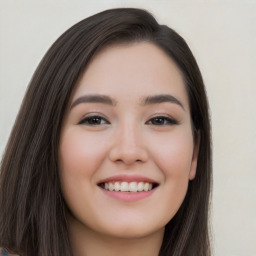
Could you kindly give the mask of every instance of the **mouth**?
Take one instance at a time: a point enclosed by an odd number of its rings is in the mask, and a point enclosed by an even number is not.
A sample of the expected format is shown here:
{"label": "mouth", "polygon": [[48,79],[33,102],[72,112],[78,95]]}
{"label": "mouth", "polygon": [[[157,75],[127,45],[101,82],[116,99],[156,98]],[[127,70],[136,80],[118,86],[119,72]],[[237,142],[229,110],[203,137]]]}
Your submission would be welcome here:
{"label": "mouth", "polygon": [[122,192],[133,193],[146,192],[150,191],[154,189],[158,186],[158,183],[151,182],[137,181],[129,181],[131,182],[123,181],[110,181],[106,182],[102,182],[98,184],[98,186],[105,190],[113,192]]}

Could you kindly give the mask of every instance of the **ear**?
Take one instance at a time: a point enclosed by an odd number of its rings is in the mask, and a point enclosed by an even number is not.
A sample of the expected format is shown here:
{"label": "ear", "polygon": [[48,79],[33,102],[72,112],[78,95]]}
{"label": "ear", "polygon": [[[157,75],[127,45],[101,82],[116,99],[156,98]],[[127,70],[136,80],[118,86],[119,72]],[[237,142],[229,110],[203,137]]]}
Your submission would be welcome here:
{"label": "ear", "polygon": [[196,132],[194,142],[194,146],[192,159],[191,164],[189,176],[189,180],[193,180],[195,178],[196,174],[197,166],[198,156],[200,145],[200,132]]}

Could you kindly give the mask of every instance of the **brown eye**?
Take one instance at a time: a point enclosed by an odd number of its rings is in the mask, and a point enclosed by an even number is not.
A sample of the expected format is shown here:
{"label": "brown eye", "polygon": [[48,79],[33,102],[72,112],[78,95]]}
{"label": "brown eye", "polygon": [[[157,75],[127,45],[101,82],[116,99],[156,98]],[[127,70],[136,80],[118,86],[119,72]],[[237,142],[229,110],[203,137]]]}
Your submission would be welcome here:
{"label": "brown eye", "polygon": [[81,124],[91,126],[97,126],[107,124],[109,124],[109,122],[104,118],[100,116],[90,116],[86,117],[79,122],[79,124]]}
{"label": "brown eye", "polygon": [[149,120],[146,124],[153,125],[161,126],[164,125],[173,125],[178,124],[177,121],[169,117],[161,116],[157,116],[159,117],[155,117]]}

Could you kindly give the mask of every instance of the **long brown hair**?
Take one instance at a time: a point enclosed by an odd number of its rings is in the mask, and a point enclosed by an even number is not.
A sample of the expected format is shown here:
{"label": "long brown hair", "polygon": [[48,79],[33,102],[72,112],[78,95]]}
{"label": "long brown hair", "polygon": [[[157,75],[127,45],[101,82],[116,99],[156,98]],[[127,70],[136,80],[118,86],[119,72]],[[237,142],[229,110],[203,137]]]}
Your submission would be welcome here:
{"label": "long brown hair", "polygon": [[163,242],[159,255],[181,256],[210,256],[210,248],[208,224],[209,200],[211,189],[212,172],[211,159],[211,142],[210,127],[207,98],[201,74],[197,64],[189,48],[183,38],[170,28],[159,24],[148,12],[139,9],[123,8],[105,11],[87,18],[76,24],[59,37],[46,54],[36,70],[28,88],[11,134],[1,163],[0,182],[0,245],[26,256],[59,256],[72,255],[68,237],[67,226],[65,215],[67,210],[60,188],[58,169],[58,152],[60,132],[63,116],[71,94],[79,78],[96,52],[110,44],[126,42],[133,42],[148,41],[163,49],[170,58],[175,61],[182,74],[189,98],[190,108],[195,139],[200,133],[200,146],[196,176],[194,180],[190,181],[186,197],[178,212],[166,226]]}

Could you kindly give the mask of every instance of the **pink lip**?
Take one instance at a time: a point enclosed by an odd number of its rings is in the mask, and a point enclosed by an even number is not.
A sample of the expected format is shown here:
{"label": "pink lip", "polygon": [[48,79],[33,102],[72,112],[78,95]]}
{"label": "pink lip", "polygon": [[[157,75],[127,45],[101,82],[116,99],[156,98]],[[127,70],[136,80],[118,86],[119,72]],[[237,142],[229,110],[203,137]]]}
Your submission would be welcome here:
{"label": "pink lip", "polygon": [[156,189],[153,189],[149,191],[145,192],[146,191],[140,192],[123,192],[109,191],[102,188],[100,188],[103,192],[106,195],[119,200],[126,202],[131,202],[140,200],[146,198],[150,196],[154,193]]}
{"label": "pink lip", "polygon": [[[99,187],[105,195],[109,196],[116,199],[126,202],[132,202],[140,200],[146,198],[150,196],[155,192],[157,188],[155,188],[149,191],[137,192],[125,192],[109,191]],[[98,184],[110,182],[122,181],[131,182],[133,181],[138,182],[142,181],[143,182],[147,182],[151,183],[158,184],[156,181],[147,177],[142,176],[138,175],[114,175],[116,176],[112,176],[100,181],[99,182]]]}
{"label": "pink lip", "polygon": [[144,182],[154,183],[159,184],[156,181],[147,177],[138,175],[115,175],[102,180],[98,182],[98,184],[102,183],[111,182],[121,181],[132,182],[132,181],[139,182],[141,181]]}

